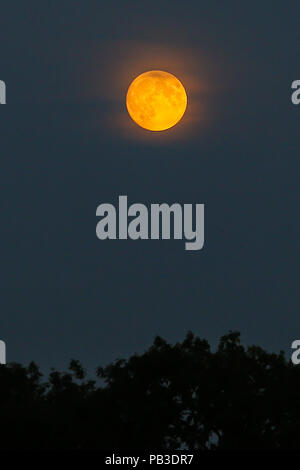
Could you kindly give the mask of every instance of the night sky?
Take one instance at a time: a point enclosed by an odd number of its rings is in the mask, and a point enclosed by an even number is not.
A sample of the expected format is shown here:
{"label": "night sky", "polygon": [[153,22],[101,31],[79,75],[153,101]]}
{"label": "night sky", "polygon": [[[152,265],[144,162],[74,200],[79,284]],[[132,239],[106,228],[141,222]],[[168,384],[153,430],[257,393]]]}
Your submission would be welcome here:
{"label": "night sky", "polygon": [[[1,306],[0,338],[6,342],[8,360],[26,364],[33,359],[44,368],[65,367],[70,358],[77,358],[88,368],[104,365],[117,358],[144,351],[158,334],[170,341],[181,341],[189,329],[216,345],[219,338],[230,330],[240,330],[245,344],[257,343],[271,351],[290,350],[291,342],[300,336],[299,303],[299,169],[299,130],[300,108],[291,104],[291,82],[300,78],[299,56],[300,40],[300,3],[295,1],[286,2],[190,1],[47,1],[21,0],[0,5],[0,77],[7,85],[7,105],[0,108],[0,136],[1,240],[0,250]],[[205,245],[202,251],[184,251],[184,241],[101,241],[96,238],[96,207],[105,202],[117,204],[119,195],[128,195],[129,203],[205,203]],[[162,133],[152,133],[139,128],[130,120],[125,107],[125,95],[130,82],[140,73],[154,69],[166,70],[179,78],[187,90],[189,105],[183,120],[174,128]]]}

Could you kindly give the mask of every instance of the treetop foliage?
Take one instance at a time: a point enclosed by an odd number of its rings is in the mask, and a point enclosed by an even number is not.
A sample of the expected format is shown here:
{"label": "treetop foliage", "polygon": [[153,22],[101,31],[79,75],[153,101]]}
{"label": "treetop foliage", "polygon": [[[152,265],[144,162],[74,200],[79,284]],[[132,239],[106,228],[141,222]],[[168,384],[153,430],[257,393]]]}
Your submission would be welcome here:
{"label": "treetop foliage", "polygon": [[191,450],[200,449],[300,449],[300,400],[298,391],[300,384],[300,368],[287,361],[283,353],[270,354],[258,346],[245,347],[241,344],[239,332],[231,332],[221,338],[217,350],[212,351],[208,342],[189,332],[183,341],[172,345],[160,337],[156,337],[151,347],[142,354],[134,354],[128,359],[119,359],[105,367],[98,367],[95,380],[89,379],[79,361],[71,360],[68,372],[52,370],[46,382],[37,365],[32,362],[27,368],[16,363],[0,367],[0,448],[33,449],[155,449],[168,450],[186,448]]}

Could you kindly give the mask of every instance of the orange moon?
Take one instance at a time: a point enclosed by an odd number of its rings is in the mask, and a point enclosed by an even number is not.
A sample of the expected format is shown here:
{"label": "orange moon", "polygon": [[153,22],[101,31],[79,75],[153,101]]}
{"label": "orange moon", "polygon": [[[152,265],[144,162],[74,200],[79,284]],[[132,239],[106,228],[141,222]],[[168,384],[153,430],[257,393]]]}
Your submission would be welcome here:
{"label": "orange moon", "polygon": [[187,105],[187,94],[181,82],[173,75],[167,72],[156,70],[143,73],[134,79],[129,87],[126,98],[126,104],[128,112],[133,121],[143,128],[152,131],[161,131],[169,129],[178,123],[184,115]]}

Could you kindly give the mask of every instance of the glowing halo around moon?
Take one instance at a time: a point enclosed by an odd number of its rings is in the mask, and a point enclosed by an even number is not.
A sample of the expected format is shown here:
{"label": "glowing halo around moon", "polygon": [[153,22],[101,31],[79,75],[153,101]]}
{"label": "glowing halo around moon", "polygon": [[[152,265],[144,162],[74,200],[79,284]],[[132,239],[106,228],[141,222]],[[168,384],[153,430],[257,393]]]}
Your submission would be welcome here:
{"label": "glowing halo around moon", "polygon": [[181,119],[186,111],[187,103],[187,94],[181,82],[173,75],[167,72],[156,70],[143,73],[134,79],[127,91],[126,102],[127,109],[130,116],[136,124],[145,129],[152,131],[164,131],[176,125]]}

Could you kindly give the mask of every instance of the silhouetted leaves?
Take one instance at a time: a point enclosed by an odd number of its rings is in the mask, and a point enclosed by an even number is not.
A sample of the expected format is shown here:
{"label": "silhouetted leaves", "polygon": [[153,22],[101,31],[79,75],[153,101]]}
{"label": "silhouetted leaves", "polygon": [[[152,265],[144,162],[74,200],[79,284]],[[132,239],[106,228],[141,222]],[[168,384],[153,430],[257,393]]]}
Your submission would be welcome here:
{"label": "silhouetted leaves", "polygon": [[269,354],[257,345],[246,348],[241,344],[239,332],[232,332],[222,337],[216,351],[212,352],[208,343],[189,332],[183,342],[172,345],[159,337],[155,338],[153,344],[144,354],[131,356],[128,360],[120,359],[109,365],[97,369],[97,382],[88,378],[79,361],[71,360],[68,372],[52,370],[46,383],[36,364],[31,363],[27,368],[17,364],[0,366],[0,448],[81,449],[180,449],[280,449],[300,447],[300,401],[298,392],[300,384],[300,367],[294,366],[284,358],[284,354]]}

